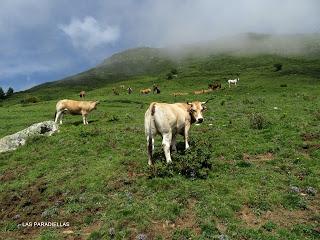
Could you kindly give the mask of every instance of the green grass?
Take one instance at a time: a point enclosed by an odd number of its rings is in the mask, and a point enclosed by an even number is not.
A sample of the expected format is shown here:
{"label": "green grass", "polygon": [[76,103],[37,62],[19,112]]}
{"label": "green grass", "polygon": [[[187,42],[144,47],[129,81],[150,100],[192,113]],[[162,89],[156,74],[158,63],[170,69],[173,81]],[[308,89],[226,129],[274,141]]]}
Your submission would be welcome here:
{"label": "green grass", "polygon": [[[314,59],[268,55],[252,57],[221,55],[186,59],[177,64],[178,77],[171,80],[165,80],[166,71],[152,76],[138,76],[97,87],[87,92],[87,100],[96,99],[101,101],[98,109],[89,115],[89,125],[83,127],[81,117],[67,115],[59,132],[50,137],[33,138],[24,146],[13,152],[0,154],[1,198],[1,237],[7,239],[28,236],[28,239],[63,239],[67,236],[61,228],[18,229],[17,224],[21,222],[40,221],[70,222],[71,237],[87,239],[109,239],[109,228],[115,228],[115,239],[134,239],[139,234],[145,234],[151,239],[218,239],[220,235],[226,235],[231,239],[319,239],[319,193],[313,196],[290,192],[290,186],[297,186],[304,191],[309,186],[320,191],[320,177],[319,77],[320,61]],[[204,123],[198,126],[192,126],[190,134],[191,145],[190,154],[173,154],[173,162],[189,160],[190,156],[196,156],[195,150],[201,148],[209,155],[212,168],[203,173],[203,178],[187,177],[179,173],[179,166],[173,170],[160,160],[163,156],[160,136],[156,140],[156,154],[158,161],[155,170],[148,168],[143,122],[145,110],[152,101],[171,102],[198,100],[203,101],[213,96],[214,100],[209,102]],[[78,99],[75,88],[55,89],[40,88],[33,93],[20,93],[2,103],[0,108],[1,122],[0,137],[13,133],[35,123],[53,118],[56,103],[58,99],[67,98]],[[220,80],[224,88],[210,94],[194,95],[193,91],[207,88],[207,83]],[[139,95],[139,89],[150,87],[156,81],[161,88],[161,95]],[[111,88],[122,84],[133,87],[134,93],[128,96],[124,91],[118,96],[113,96]],[[226,80],[235,76],[240,72],[240,81],[238,87],[227,88]],[[26,104],[20,102],[27,94],[32,94],[40,98],[41,102]],[[265,123],[258,127],[252,123],[252,116],[259,116],[258,121]],[[274,71],[273,63],[282,63],[283,69],[278,72]],[[173,97],[172,92],[189,92],[186,96]],[[178,142],[184,141],[180,136]]]}

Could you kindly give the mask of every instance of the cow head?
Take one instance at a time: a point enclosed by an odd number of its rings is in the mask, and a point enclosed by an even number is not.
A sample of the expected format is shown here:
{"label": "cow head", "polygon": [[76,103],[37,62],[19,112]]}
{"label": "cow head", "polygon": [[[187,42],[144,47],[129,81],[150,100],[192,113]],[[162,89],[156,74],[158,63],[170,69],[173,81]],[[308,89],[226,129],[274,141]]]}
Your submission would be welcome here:
{"label": "cow head", "polygon": [[204,102],[195,101],[193,102],[188,102],[186,103],[190,106],[189,108],[189,112],[191,116],[192,120],[193,121],[197,123],[202,123],[204,119],[203,118],[203,112],[208,108],[204,105],[208,102],[214,98],[211,98]]}
{"label": "cow head", "polygon": [[99,101],[94,101],[91,103],[92,109],[97,109],[97,105],[101,102]]}
{"label": "cow head", "polygon": [[202,102],[196,101],[194,102],[188,102],[186,103],[190,106],[189,108],[189,112],[193,121],[197,123],[202,123],[203,121],[203,111],[207,110],[206,109],[205,102]]}

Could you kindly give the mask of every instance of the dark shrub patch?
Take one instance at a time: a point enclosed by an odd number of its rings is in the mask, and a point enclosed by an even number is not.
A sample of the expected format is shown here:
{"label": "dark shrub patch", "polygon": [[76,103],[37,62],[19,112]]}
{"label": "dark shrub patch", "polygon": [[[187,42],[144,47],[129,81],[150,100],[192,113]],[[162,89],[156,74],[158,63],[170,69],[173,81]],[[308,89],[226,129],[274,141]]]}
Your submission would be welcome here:
{"label": "dark shrub patch", "polygon": [[263,115],[259,113],[253,113],[252,115],[251,113],[250,120],[250,126],[252,129],[256,129],[260,130],[267,127],[269,123]]}
{"label": "dark shrub patch", "polygon": [[282,64],[281,63],[277,63],[272,66],[275,68],[275,71],[279,71],[282,70]]}
{"label": "dark shrub patch", "polygon": [[287,84],[281,84],[280,87],[287,87]]}
{"label": "dark shrub patch", "polygon": [[197,146],[192,146],[186,151],[182,150],[175,153],[171,153],[172,160],[172,164],[167,164],[162,150],[154,154],[154,158],[156,161],[153,167],[150,168],[150,177],[170,177],[176,175],[182,175],[188,178],[194,179],[198,178],[200,179],[204,179],[208,177],[210,171],[213,167],[213,159],[211,155],[211,152],[206,149],[211,149],[211,144],[207,143],[208,142],[194,141],[197,142]]}

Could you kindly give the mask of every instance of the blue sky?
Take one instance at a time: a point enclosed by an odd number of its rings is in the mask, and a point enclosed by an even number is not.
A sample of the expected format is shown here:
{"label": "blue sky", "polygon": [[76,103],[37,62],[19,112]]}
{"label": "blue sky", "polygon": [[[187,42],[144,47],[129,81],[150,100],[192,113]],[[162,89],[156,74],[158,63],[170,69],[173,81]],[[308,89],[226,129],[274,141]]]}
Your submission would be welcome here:
{"label": "blue sky", "polygon": [[320,0],[314,0],[170,0],[26,0],[0,0],[0,86],[6,89],[10,86],[17,90],[23,90],[44,82],[56,80],[81,72],[95,66],[114,53],[130,48],[141,46],[159,47],[211,40],[223,36],[229,36],[244,32],[280,33],[320,33]]}

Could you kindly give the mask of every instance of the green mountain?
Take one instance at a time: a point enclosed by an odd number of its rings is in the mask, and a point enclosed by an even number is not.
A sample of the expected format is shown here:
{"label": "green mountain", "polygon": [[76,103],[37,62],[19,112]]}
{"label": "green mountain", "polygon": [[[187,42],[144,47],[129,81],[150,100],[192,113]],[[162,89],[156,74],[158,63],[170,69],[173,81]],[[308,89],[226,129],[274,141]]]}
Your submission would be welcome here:
{"label": "green mountain", "polygon": [[[279,62],[283,57],[290,58],[295,57],[314,58],[320,55],[320,34],[273,35],[252,33],[247,33],[228,37],[221,38],[214,41],[178,46],[173,46],[165,48],[136,48],[117,53],[106,59],[102,63],[95,67],[84,72],[56,81],[45,83],[34,87],[24,92],[28,94],[34,94],[38,95],[45,100],[53,99],[49,95],[55,95],[56,92],[77,92],[83,90],[92,90],[121,81],[130,79],[139,76],[148,76],[164,78],[172,68],[189,69],[195,64],[203,64],[197,71],[203,71],[203,65],[210,65],[213,56],[225,56],[250,57],[260,55],[271,55],[275,58],[280,57]],[[239,69],[234,71],[240,71]]]}

